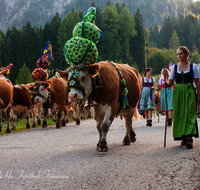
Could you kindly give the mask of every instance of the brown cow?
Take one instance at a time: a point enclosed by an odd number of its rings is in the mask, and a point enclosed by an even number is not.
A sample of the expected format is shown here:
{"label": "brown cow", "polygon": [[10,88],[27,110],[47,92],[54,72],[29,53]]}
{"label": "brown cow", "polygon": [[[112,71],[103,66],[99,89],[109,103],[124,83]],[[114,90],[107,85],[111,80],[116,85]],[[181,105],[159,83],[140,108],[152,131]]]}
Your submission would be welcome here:
{"label": "brown cow", "polygon": [[[37,93],[39,96],[38,95],[36,96],[34,101],[37,103],[41,102],[41,100],[43,104],[47,99],[48,97],[48,89],[51,93],[51,98],[50,96],[51,101],[51,105],[50,116],[52,119],[52,120],[56,122],[56,128],[60,128],[61,126],[61,118],[63,111],[66,115],[65,111],[66,112],[65,108],[67,101],[67,96],[66,85],[64,81],[58,78],[54,77],[52,77],[45,82],[41,83],[38,88]],[[45,108],[43,105],[44,109],[44,118],[42,126],[44,128],[48,127],[47,126],[47,122],[48,108]],[[57,115],[57,119],[54,118],[52,113],[53,113],[54,110],[56,110],[58,109]]]}
{"label": "brown cow", "polygon": [[14,86],[13,103],[11,109],[11,110],[13,117],[13,125],[12,130],[15,130],[16,128],[17,115],[22,114],[20,113],[25,112],[26,114],[26,121],[27,119],[26,128],[29,129],[30,127],[29,119],[30,115],[30,111],[31,111],[33,120],[32,128],[36,127],[35,116],[36,109],[38,108],[38,112],[37,110],[39,120],[37,120],[39,126],[41,124],[40,120],[41,112],[41,103],[38,104],[38,105],[34,103],[34,99],[32,85],[35,85],[33,84],[28,84],[26,85],[16,85]]}
{"label": "brown cow", "polygon": [[0,101],[1,99],[0,108],[0,133],[2,130],[1,122],[2,112],[5,111],[6,113],[6,121],[8,122],[7,125],[6,129],[6,133],[10,133],[11,129],[10,131],[9,123],[11,114],[10,114],[12,102],[13,100],[13,86],[11,82],[9,82],[11,81],[5,78],[6,77],[1,77],[0,80]]}
{"label": "brown cow", "polygon": [[[123,142],[124,145],[130,145],[130,142],[136,141],[136,135],[133,129],[132,124],[132,119],[134,115],[136,119],[140,119],[141,117],[138,112],[136,107],[139,100],[142,85],[141,81],[141,77],[137,70],[127,65],[120,64],[116,64],[107,61],[103,62],[100,62],[92,65],[88,64],[87,66],[73,66],[73,68],[69,68],[69,71],[58,71],[61,77],[69,80],[70,84],[76,84],[80,86],[70,86],[69,93],[69,102],[77,102],[88,99],[90,102],[94,102],[97,106],[94,106],[94,118],[96,121],[97,129],[99,133],[99,140],[97,146],[98,152],[107,152],[108,149],[107,144],[107,133],[111,124],[116,116],[121,115],[125,116],[126,133]],[[125,84],[128,90],[128,105],[123,110],[121,106],[123,99],[123,90],[122,79],[120,75],[121,73],[126,82]],[[101,88],[95,88],[93,82],[94,77],[98,72],[101,77]],[[77,71],[76,81],[70,82],[70,78],[75,71]],[[119,74],[118,70],[121,72]],[[116,66],[118,69],[117,71]]]}

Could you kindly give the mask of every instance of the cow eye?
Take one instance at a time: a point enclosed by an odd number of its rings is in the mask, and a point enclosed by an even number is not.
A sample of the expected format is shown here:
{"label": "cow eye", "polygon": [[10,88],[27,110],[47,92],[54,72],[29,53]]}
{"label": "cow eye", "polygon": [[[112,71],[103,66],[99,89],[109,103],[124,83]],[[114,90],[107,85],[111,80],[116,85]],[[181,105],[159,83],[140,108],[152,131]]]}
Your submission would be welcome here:
{"label": "cow eye", "polygon": [[82,76],[81,79],[82,82],[85,82],[86,79],[85,76]]}

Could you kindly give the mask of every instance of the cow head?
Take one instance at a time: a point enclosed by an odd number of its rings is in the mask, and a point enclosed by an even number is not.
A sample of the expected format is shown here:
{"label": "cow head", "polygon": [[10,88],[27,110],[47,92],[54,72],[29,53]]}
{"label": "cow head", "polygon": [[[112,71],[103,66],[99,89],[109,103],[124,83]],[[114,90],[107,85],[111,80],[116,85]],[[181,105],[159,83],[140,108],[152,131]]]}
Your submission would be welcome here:
{"label": "cow head", "polygon": [[[68,97],[70,102],[79,102],[88,98],[92,91],[92,82],[91,77],[99,73],[100,68],[98,64],[90,65],[89,63],[86,65],[84,65],[71,68],[67,71],[66,70],[64,75],[64,73],[60,74],[61,77],[66,76],[64,77],[68,76],[68,81],[67,90],[69,94]],[[59,72],[58,69],[57,71]]]}
{"label": "cow head", "polygon": [[35,92],[34,96],[35,95],[34,101],[36,104],[41,102],[43,103],[47,100],[48,96],[48,89],[50,82],[51,81],[41,81],[36,83],[30,88],[29,89],[34,91]]}

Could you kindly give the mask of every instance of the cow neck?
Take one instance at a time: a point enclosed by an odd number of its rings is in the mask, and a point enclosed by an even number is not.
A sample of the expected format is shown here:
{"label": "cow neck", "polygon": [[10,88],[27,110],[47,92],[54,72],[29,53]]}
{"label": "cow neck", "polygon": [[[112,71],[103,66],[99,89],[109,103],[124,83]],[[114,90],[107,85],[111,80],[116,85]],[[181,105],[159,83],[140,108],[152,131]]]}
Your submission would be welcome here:
{"label": "cow neck", "polygon": [[67,83],[67,92],[69,93],[71,88],[76,88],[80,90],[81,90],[81,91],[83,95],[84,98],[86,95],[85,89],[80,83],[78,79],[79,72],[86,69],[87,67],[87,66],[82,64],[78,66],[71,66],[69,69],[69,71],[71,74]]}
{"label": "cow neck", "polygon": [[122,97],[123,95],[122,102],[120,104],[120,108],[118,110],[117,114],[123,109],[127,107],[128,105],[129,107],[128,100],[128,96],[127,98],[128,90],[126,86],[126,82],[122,75],[122,73],[118,68],[116,64],[112,61],[111,62],[111,63],[116,69],[121,79],[122,87]]}

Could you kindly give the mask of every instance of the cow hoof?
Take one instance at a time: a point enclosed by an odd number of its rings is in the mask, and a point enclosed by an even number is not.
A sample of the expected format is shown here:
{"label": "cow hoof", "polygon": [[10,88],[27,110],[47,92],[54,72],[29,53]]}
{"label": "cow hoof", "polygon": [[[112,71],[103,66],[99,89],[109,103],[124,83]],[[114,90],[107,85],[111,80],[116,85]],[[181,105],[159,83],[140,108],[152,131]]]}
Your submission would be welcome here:
{"label": "cow hoof", "polygon": [[10,133],[11,131],[9,127],[6,128],[6,133]]}
{"label": "cow hoof", "polygon": [[130,145],[130,140],[128,136],[125,136],[123,141],[123,145]]}
{"label": "cow hoof", "polygon": [[61,126],[64,127],[66,126],[66,123],[64,119],[61,121]]}
{"label": "cow hoof", "polygon": [[58,129],[62,128],[61,127],[59,122],[56,122],[56,128]]}
{"label": "cow hoof", "polygon": [[30,124],[26,124],[26,129],[30,129]]}
{"label": "cow hoof", "polygon": [[16,129],[16,127],[12,127],[11,130],[15,131]]}
{"label": "cow hoof", "polygon": [[75,121],[76,121],[76,118],[74,117],[71,118]]}
{"label": "cow hoof", "polygon": [[87,116],[87,118],[91,118],[91,116]]}
{"label": "cow hoof", "polygon": [[0,127],[0,132],[2,132],[2,127]]}
{"label": "cow hoof", "polygon": [[42,128],[47,128],[47,122],[45,121],[43,121]]}
{"label": "cow hoof", "polygon": [[108,151],[107,142],[106,141],[102,141],[102,143],[101,141],[98,148],[98,152],[107,152]]}
{"label": "cow hoof", "polygon": [[80,125],[80,120],[78,118],[76,121],[76,125]]}
{"label": "cow hoof", "polygon": [[82,117],[81,115],[81,119],[84,119],[83,115]]}
{"label": "cow hoof", "polygon": [[32,125],[32,128],[35,128],[36,126],[36,124],[34,122]]}
{"label": "cow hoof", "polygon": [[70,122],[68,121],[70,120],[66,119],[66,123]]}
{"label": "cow hoof", "polygon": [[134,131],[130,131],[130,138],[131,142],[135,142],[136,141],[136,137],[135,139],[136,135]]}
{"label": "cow hoof", "polygon": [[39,118],[37,121],[38,126],[41,126],[41,120]]}

